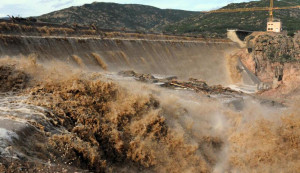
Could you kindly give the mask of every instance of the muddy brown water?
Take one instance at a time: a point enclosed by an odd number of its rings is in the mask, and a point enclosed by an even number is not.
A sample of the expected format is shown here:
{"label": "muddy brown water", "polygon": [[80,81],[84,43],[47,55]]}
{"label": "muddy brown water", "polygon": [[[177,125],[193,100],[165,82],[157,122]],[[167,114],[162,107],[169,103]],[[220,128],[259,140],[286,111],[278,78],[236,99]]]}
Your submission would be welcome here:
{"label": "muddy brown water", "polygon": [[[250,98],[245,100],[243,109],[232,109],[217,98],[184,90],[172,90],[130,80],[116,80],[123,77],[106,77],[103,72],[117,72],[121,70],[134,70],[138,72],[165,75],[175,75],[182,79],[192,77],[205,80],[210,84],[226,84],[228,79],[225,56],[238,47],[232,43],[180,41],[111,39],[47,37],[35,37],[25,36],[19,37],[3,36],[0,41],[0,53],[3,58],[0,62],[6,72],[1,74],[0,80],[10,86],[20,86],[9,80],[20,79],[17,75],[26,76],[21,78],[22,87],[15,87],[14,93],[4,86],[7,92],[0,95],[0,159],[0,172],[54,172],[92,171],[97,172],[216,172],[297,172],[299,168],[299,156],[300,114],[297,106],[281,109],[267,107]],[[59,60],[52,64],[51,60]]]}
{"label": "muddy brown water", "polygon": [[48,61],[54,59],[59,60],[90,69],[114,71],[117,72],[123,70],[134,70],[141,73],[159,74],[166,75],[173,75],[186,79],[191,77],[204,80],[211,84],[225,84],[229,81],[226,66],[226,60],[225,56],[238,47],[235,43],[229,42],[220,42],[176,40],[155,40],[114,38],[102,39],[98,38],[70,37],[55,37],[27,36],[2,36],[0,40],[0,56],[17,56],[24,55],[25,57],[34,56],[41,61]]}

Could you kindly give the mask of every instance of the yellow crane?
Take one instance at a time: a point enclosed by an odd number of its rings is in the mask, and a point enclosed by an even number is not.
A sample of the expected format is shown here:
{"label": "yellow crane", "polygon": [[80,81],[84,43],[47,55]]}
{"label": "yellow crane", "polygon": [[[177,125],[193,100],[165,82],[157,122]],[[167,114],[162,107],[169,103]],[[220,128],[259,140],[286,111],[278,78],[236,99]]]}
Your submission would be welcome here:
{"label": "yellow crane", "polygon": [[270,0],[270,4],[269,15],[269,22],[273,22],[273,18],[274,20],[273,16],[273,12],[274,4],[273,0]]}
{"label": "yellow crane", "polygon": [[280,32],[281,30],[281,22],[279,21],[274,21],[274,17],[273,12],[275,10],[294,9],[300,9],[300,5],[294,6],[278,7],[274,7],[274,0],[270,0],[270,6],[268,7],[262,7],[246,8],[228,9],[223,9],[207,11],[202,11],[205,13],[226,13],[241,12],[258,11],[269,11],[269,17],[267,27],[267,31],[276,32]]}

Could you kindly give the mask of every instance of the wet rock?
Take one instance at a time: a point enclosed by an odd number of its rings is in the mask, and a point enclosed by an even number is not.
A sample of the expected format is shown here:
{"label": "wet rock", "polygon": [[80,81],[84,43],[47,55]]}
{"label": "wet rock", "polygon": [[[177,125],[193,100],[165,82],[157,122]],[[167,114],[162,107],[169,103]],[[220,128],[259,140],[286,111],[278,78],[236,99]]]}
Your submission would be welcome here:
{"label": "wet rock", "polygon": [[174,80],[179,78],[176,76],[169,76],[171,77],[167,77],[164,79],[169,80]]}
{"label": "wet rock", "polygon": [[127,71],[121,71],[117,74],[125,77],[134,77],[138,74],[137,73],[131,70]]}
{"label": "wet rock", "polygon": [[158,78],[157,80],[153,75],[147,74],[137,74],[135,77],[140,81],[145,82],[149,82],[154,83],[158,82]]}
{"label": "wet rock", "polygon": [[171,77],[163,79],[159,79],[154,77],[153,75],[149,74],[145,74],[137,73],[131,70],[129,71],[122,71],[118,73],[120,75],[126,77],[133,77],[138,81],[150,83],[155,83],[162,82],[174,79],[176,77]]}
{"label": "wet rock", "polygon": [[201,92],[205,94],[218,94],[231,93],[240,94],[242,93],[231,89],[227,87],[223,87],[222,85],[218,85],[210,86],[204,81],[199,80],[194,78],[191,78],[187,81],[183,81],[177,80],[177,77],[175,76],[159,79],[150,74],[140,74],[133,71],[122,71],[118,73],[120,75],[129,77],[133,77],[138,81],[150,83],[161,83],[159,86],[173,89],[178,88],[193,90],[197,92]]}
{"label": "wet rock", "polygon": [[203,81],[200,81],[196,79],[192,79],[192,81],[183,81],[175,80],[169,81],[165,83],[162,85],[163,87],[172,88],[179,88],[193,90],[196,92],[200,92],[204,94],[242,94],[242,93],[231,89],[227,87],[223,87],[222,85],[217,85],[211,86],[207,85],[207,83]]}
{"label": "wet rock", "polygon": [[282,103],[271,100],[263,99],[261,101],[260,99],[260,104],[271,107],[284,108],[287,106]]}

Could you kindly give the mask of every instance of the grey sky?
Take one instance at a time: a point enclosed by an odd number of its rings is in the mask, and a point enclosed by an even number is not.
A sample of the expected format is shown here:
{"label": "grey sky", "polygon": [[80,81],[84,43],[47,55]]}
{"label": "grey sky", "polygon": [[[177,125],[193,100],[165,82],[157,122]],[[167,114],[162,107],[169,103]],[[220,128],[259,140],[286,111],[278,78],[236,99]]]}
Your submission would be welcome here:
{"label": "grey sky", "polygon": [[141,4],[154,6],[160,8],[167,9],[165,8],[172,9],[180,9],[185,10],[198,11],[216,9],[231,3],[245,2],[249,2],[251,0],[98,0],[100,1],[94,0],[0,0],[0,17],[8,15],[12,15],[16,16],[19,15],[23,17],[36,16],[65,8],[72,6],[77,6],[82,5],[87,3],[91,3],[95,1],[100,2],[112,2],[126,4]]}

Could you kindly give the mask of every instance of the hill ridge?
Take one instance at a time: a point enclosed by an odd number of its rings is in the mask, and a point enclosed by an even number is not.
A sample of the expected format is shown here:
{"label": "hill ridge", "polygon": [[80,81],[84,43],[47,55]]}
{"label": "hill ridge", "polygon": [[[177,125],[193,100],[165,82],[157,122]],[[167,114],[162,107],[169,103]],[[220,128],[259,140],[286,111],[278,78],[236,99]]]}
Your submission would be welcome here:
{"label": "hill ridge", "polygon": [[162,9],[155,7],[147,5],[133,4],[123,4],[103,2],[94,2],[91,4],[85,4],[81,6],[74,6],[60,10],[49,13],[38,17],[41,21],[45,22],[60,23],[75,23],[89,25],[93,23],[97,26],[101,28],[112,29],[119,29],[134,30],[145,31],[150,30],[157,31],[161,31],[162,26],[172,23],[177,22],[187,17],[191,17],[193,15],[199,14],[199,12],[195,12],[182,10]]}
{"label": "hill ridge", "polygon": [[[148,5],[134,4],[123,4],[103,2],[93,2],[93,3],[80,6],[74,6],[46,14],[38,17],[38,19],[44,22],[59,23],[63,23],[71,25],[74,23],[78,24],[87,25],[95,24],[98,28],[133,31],[141,31],[165,33],[180,35],[202,35],[210,37],[226,37],[226,28],[234,28],[244,30],[249,30],[249,28],[254,31],[265,31],[268,15],[268,11],[239,12],[233,13],[219,13],[205,14],[200,12],[168,9],[162,9]],[[283,23],[283,29],[288,30],[290,35],[300,29],[300,9],[291,9],[287,10],[275,10],[275,17],[280,18]],[[269,0],[261,0],[259,1],[254,1],[238,3],[231,3],[221,8],[222,9],[251,8],[256,7],[269,7]],[[300,5],[300,0],[274,0],[274,6],[285,6]]]}

